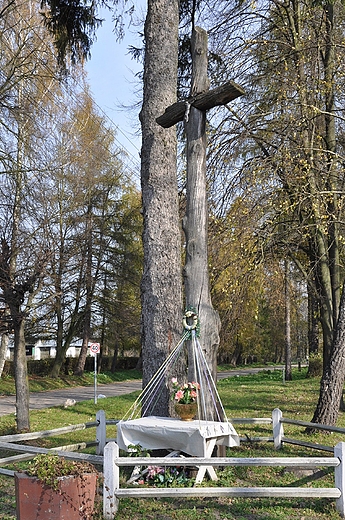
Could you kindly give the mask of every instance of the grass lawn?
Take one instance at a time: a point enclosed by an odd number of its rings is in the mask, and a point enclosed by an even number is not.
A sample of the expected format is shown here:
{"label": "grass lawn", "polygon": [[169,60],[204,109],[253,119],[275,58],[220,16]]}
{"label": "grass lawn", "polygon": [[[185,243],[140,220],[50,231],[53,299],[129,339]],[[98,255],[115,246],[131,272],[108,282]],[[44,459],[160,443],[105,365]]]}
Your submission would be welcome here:
{"label": "grass lawn", "polygon": [[[335,508],[335,501],[330,499],[264,499],[196,498],[188,499],[121,499],[117,520],[171,520],[225,520],[229,519],[244,520],[340,520]],[[252,376],[243,376],[221,380],[218,384],[219,392],[228,417],[270,417],[273,409],[279,407],[285,417],[310,421],[318,398],[319,379],[306,377],[306,368],[299,372],[293,370],[293,381],[283,383],[280,371],[270,371]],[[93,400],[77,403],[74,407],[67,409],[60,407],[31,411],[31,429],[37,431],[65,425],[94,421],[97,409],[104,409],[108,418],[121,418],[129,408],[137,394],[130,394],[125,396],[103,399],[95,405]],[[334,487],[333,471],[326,472],[320,480],[314,480],[301,474],[297,475],[281,468],[263,468],[230,467],[217,471],[220,480],[216,483],[204,482],[205,487],[211,485],[231,487],[289,485],[294,486],[306,485],[320,487]],[[277,453],[274,449],[272,443],[254,443],[243,444],[228,451],[229,456],[243,457],[280,456],[326,456],[331,454],[287,444]],[[14,482],[12,478],[0,476],[0,520],[15,520]],[[285,436],[325,445],[333,446],[341,440],[345,440],[340,434],[321,434],[306,435],[301,428],[284,424]],[[94,440],[96,430],[88,429],[83,431],[40,440],[39,445],[48,447],[86,440]],[[271,426],[253,425],[236,425],[236,429],[241,437],[267,437],[272,435]],[[0,436],[14,431],[15,421],[13,416],[0,417]],[[107,431],[107,437],[116,437],[116,426]],[[345,418],[341,412],[337,425],[345,427]],[[102,519],[101,515],[97,513],[95,520]],[[31,443],[37,445],[37,440]],[[6,456],[0,452],[0,457]]]}
{"label": "grass lawn", "polygon": [[[34,376],[29,376],[29,387],[31,392],[37,392],[49,390],[58,389],[69,387],[86,386],[92,386],[94,383],[94,373],[90,372],[85,372],[83,376],[63,375],[57,378]],[[109,372],[98,374],[97,378],[98,384],[107,384],[115,382],[120,382],[137,379],[141,379],[142,375],[140,371],[132,369],[128,370],[117,371],[114,373]],[[9,395],[15,395],[15,387],[14,378],[10,376],[4,376],[0,378],[0,396]]]}

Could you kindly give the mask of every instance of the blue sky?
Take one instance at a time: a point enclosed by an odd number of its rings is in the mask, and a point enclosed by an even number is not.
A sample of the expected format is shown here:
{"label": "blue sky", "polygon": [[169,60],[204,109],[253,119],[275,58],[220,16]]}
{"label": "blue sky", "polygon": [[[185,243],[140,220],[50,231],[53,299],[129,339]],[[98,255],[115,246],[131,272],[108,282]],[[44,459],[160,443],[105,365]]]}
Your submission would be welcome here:
{"label": "blue sky", "polygon": [[[138,134],[140,127],[138,117],[139,107],[131,110],[123,107],[132,106],[141,100],[135,92],[138,90],[138,82],[134,75],[142,68],[128,55],[128,46],[132,44],[137,45],[141,44],[137,36],[137,28],[133,27],[126,30],[126,35],[124,41],[118,42],[113,32],[113,23],[110,14],[106,11],[102,11],[101,16],[106,18],[102,25],[97,32],[97,39],[91,49],[91,58],[85,66],[91,91],[97,104],[118,129],[117,134],[117,140],[131,155],[135,161],[139,163],[140,139]],[[135,0],[137,5],[142,6],[141,11],[146,8],[146,0]]]}

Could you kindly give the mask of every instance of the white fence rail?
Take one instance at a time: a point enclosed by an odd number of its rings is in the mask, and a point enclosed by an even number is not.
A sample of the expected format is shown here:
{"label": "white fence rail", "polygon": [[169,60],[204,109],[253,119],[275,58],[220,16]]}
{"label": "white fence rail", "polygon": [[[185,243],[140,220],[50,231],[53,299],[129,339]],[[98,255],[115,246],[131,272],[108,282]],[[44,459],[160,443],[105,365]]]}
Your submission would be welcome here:
{"label": "white fence rail", "polygon": [[146,498],[155,497],[203,497],[207,496],[218,497],[224,496],[229,497],[288,497],[329,498],[336,499],[336,507],[341,517],[345,519],[345,472],[344,468],[345,456],[345,443],[338,443],[334,449],[334,457],[305,457],[249,458],[199,458],[191,457],[178,459],[178,466],[256,466],[312,468],[323,467],[335,467],[335,488],[287,487],[265,487],[245,488],[235,487],[229,488],[225,487],[177,488],[120,488],[119,467],[124,466],[143,466],[147,465],[158,466],[176,466],[176,459],[168,458],[132,458],[119,456],[119,448],[115,442],[111,442],[106,445],[104,453],[104,470],[103,513],[105,520],[112,520],[118,511],[120,497]]}
{"label": "white fence rail", "polygon": [[[94,464],[103,465],[103,452],[105,444],[113,440],[106,437],[106,429],[107,425],[116,425],[119,420],[106,420],[105,411],[101,410],[96,413],[96,421],[67,426],[45,431],[5,435],[0,437],[0,449],[20,452],[21,454],[0,459],[0,466],[7,465],[12,463],[29,459],[38,454],[47,453],[54,450],[57,454],[66,458],[77,460],[86,460]],[[34,446],[17,444],[16,443],[51,437],[58,435],[80,431],[94,427],[96,431],[95,441],[87,442],[82,442],[48,449]],[[81,453],[79,451],[92,446],[96,446],[96,455]],[[14,476],[15,471],[0,467],[0,473],[9,476]]]}

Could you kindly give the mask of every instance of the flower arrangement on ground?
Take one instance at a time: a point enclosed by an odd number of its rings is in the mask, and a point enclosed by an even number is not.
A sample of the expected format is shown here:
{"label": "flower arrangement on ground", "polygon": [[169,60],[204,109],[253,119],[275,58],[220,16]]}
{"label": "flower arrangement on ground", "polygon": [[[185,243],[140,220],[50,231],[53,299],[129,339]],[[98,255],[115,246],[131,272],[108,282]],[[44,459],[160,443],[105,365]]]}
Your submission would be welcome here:
{"label": "flower arrangement on ground", "polygon": [[174,401],[180,404],[188,404],[196,402],[196,401],[200,387],[199,383],[195,382],[188,382],[181,385],[178,383],[177,378],[172,378],[171,382],[173,387],[173,396]]}
{"label": "flower arrangement on ground", "polygon": [[[162,487],[193,486],[195,480],[192,476],[192,469],[179,466],[174,467],[162,467],[149,465],[146,470],[142,471],[142,467],[138,467],[133,471],[132,476],[128,481],[128,483],[142,485],[152,485],[158,487]],[[131,449],[130,456],[135,457],[151,457],[150,453],[139,444],[127,446]]]}
{"label": "flower arrangement on ground", "polygon": [[187,469],[179,467],[168,467],[148,466],[148,470],[146,475],[146,479],[144,478],[138,480],[139,485],[149,484],[158,487],[179,487],[177,486],[191,487],[195,480],[191,478]]}

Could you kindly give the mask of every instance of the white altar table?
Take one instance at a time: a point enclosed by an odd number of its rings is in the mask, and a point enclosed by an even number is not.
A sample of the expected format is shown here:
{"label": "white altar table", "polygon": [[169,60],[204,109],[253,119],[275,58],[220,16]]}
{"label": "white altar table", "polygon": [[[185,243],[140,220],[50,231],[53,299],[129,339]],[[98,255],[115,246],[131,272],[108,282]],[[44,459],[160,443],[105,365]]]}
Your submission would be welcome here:
{"label": "white altar table", "polygon": [[[151,450],[164,449],[182,452],[192,456],[201,457],[211,457],[215,445],[223,445],[231,447],[240,445],[239,437],[231,424],[227,422],[219,422],[195,420],[191,421],[181,421],[180,419],[151,416],[132,420],[124,421],[120,421],[117,425],[117,443],[120,449],[127,451],[129,446],[138,444],[143,448]],[[212,480],[218,480],[213,467],[208,466],[206,467],[200,467],[196,479],[196,483],[201,482],[207,470]]]}

